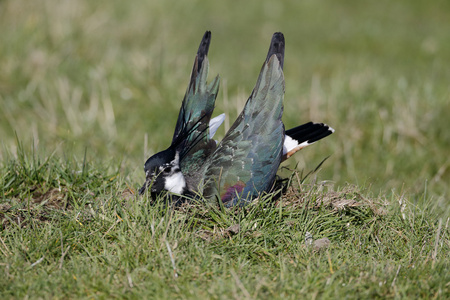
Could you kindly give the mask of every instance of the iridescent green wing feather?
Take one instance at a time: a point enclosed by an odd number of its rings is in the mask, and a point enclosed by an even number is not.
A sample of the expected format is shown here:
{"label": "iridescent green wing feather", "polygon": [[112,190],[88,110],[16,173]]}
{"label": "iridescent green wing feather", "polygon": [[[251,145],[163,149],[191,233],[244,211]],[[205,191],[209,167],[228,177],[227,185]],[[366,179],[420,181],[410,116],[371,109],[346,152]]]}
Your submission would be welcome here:
{"label": "iridescent green wing feather", "polygon": [[282,102],[284,94],[284,78],[282,68],[284,56],[284,36],[280,33],[276,33],[273,37],[267,58],[263,66],[255,87],[242,112],[212,155],[205,164],[203,194],[206,199],[210,201],[220,200],[227,205],[234,205],[238,203],[244,204],[261,193],[270,190],[274,182],[276,173],[282,158],[282,153],[284,137],[284,126],[281,119],[283,109]]}
{"label": "iridescent green wing feather", "polygon": [[208,126],[213,112],[219,87],[219,79],[218,75],[210,84],[206,83],[209,68],[209,64],[207,56],[211,39],[211,33],[207,31],[202,40],[199,47],[192,71],[190,82],[183,100],[173,138],[172,143],[176,150],[180,151],[180,160],[181,168],[186,177],[190,176],[198,171],[200,162],[204,161],[215,148],[215,142],[209,139],[209,130]]}

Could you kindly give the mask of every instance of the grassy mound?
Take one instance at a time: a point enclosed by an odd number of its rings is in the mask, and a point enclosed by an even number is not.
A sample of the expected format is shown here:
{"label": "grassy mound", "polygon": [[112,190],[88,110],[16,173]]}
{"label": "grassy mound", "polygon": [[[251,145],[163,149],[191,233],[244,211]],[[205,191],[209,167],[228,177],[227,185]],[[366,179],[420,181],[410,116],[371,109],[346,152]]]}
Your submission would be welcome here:
{"label": "grassy mound", "polygon": [[163,200],[154,202],[144,197],[139,197],[126,179],[109,168],[53,157],[41,160],[35,156],[22,155],[17,159],[5,163],[1,169],[0,234],[1,272],[3,276],[0,287],[3,297],[64,298],[82,297],[183,298],[254,298],[343,297],[353,298],[380,297],[443,297],[449,293],[449,236],[448,219],[442,219],[432,210],[415,206],[405,196],[392,194],[388,200],[352,186],[335,189],[322,183],[298,183],[299,174],[293,175],[285,193],[280,196],[266,195],[246,207],[229,209],[193,203],[174,209]]}

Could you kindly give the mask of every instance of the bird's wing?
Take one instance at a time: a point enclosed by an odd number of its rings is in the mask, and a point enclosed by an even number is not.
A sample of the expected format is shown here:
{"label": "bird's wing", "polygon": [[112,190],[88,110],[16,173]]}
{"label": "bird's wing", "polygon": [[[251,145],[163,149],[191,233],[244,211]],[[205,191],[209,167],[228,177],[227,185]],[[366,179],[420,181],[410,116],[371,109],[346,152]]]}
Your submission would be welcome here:
{"label": "bird's wing", "polygon": [[243,110],[205,165],[203,192],[204,197],[210,201],[220,200],[227,206],[236,204],[239,200],[243,204],[272,187],[282,156],[284,133],[284,126],[281,119],[283,109],[282,102],[284,94],[284,79],[282,67],[284,58],[284,36],[280,33],[274,33],[266,60],[263,65],[255,87]]}
{"label": "bird's wing", "polygon": [[215,77],[211,83],[207,84],[206,80],[209,68],[209,64],[207,56],[211,39],[211,34],[208,30],[204,35],[199,47],[192,70],[190,82],[183,100],[176,126],[172,142],[172,146],[180,152],[180,161],[181,169],[186,176],[197,171],[198,167],[198,161],[204,161],[209,154],[215,149],[215,142],[209,138],[209,124],[214,107],[219,87],[219,76]]}

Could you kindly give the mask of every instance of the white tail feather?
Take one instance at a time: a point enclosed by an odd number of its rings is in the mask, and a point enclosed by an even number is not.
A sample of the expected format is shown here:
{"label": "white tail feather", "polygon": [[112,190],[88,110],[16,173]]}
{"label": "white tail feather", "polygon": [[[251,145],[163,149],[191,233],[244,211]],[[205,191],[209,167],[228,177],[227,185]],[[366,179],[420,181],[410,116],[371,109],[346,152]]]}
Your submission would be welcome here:
{"label": "white tail feather", "polygon": [[218,129],[225,119],[225,113],[222,114],[210,120],[209,125],[209,138],[212,139]]}

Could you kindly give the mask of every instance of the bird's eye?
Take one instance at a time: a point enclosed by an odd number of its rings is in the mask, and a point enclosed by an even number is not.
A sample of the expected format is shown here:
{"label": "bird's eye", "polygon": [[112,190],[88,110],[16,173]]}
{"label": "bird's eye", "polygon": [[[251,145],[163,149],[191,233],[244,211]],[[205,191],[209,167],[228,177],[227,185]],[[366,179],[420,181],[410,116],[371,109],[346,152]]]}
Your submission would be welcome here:
{"label": "bird's eye", "polygon": [[171,167],[170,166],[165,168],[164,168],[163,172],[166,173],[170,173],[171,171]]}

